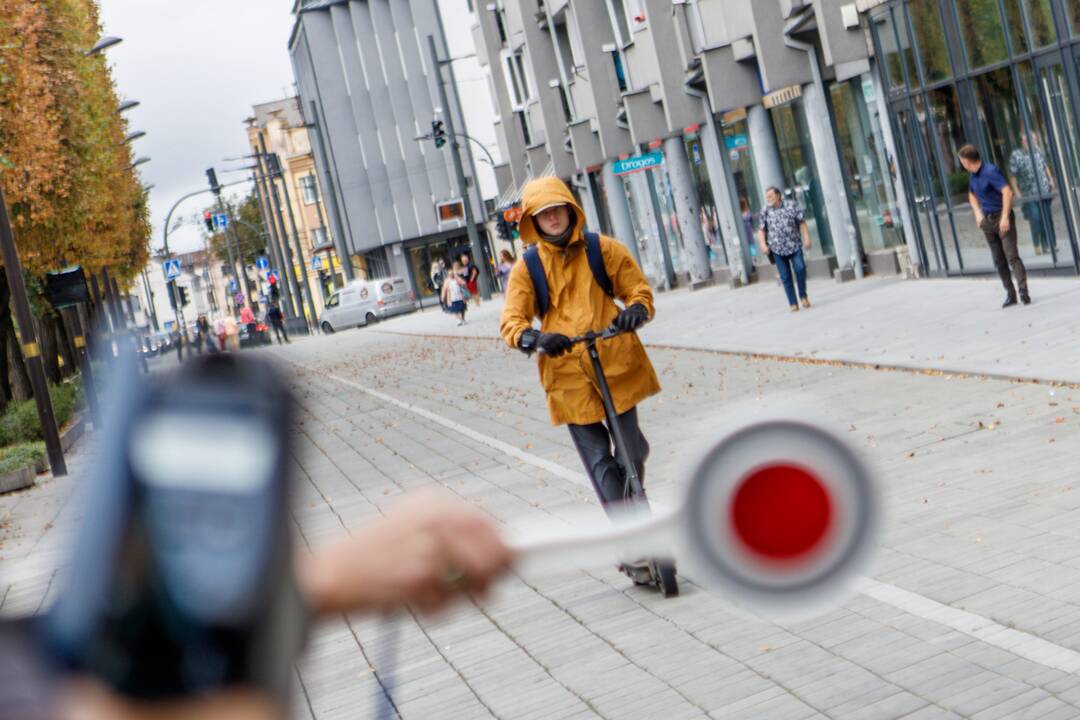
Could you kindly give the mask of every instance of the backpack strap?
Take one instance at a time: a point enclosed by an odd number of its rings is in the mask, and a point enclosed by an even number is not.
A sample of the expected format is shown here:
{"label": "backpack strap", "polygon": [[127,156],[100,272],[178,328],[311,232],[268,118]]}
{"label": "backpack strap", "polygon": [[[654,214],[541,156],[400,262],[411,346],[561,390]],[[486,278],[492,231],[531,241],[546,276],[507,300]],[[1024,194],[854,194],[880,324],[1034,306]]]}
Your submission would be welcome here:
{"label": "backpack strap", "polygon": [[[550,304],[549,290],[541,259],[536,244],[525,250],[523,257],[532,282],[538,315],[542,318],[548,311]],[[614,288],[606,269],[603,258],[600,237],[597,233],[585,233],[587,261],[595,280],[602,290],[610,297],[614,297]]]}
{"label": "backpack strap", "polygon": [[525,250],[523,257],[532,282],[538,316],[542,318],[548,311],[550,302],[548,286],[542,262],[536,245],[532,245]]}
{"label": "backpack strap", "polygon": [[585,234],[587,259],[594,278],[606,295],[613,298],[615,294],[613,285],[607,272],[602,253],[600,237],[597,233],[589,232]]}

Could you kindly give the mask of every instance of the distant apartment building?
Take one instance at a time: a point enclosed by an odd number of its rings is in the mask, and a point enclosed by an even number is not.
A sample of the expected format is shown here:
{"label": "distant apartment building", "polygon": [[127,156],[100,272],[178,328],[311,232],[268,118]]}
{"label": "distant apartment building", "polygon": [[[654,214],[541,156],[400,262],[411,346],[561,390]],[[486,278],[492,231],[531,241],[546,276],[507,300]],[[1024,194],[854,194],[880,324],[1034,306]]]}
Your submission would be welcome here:
{"label": "distant apartment building", "polygon": [[[340,243],[342,237],[331,230],[334,225],[331,219],[339,212],[334,197],[324,192],[316,165],[308,127],[296,96],[254,106],[252,116],[246,120],[249,144],[258,167],[255,188],[271,250],[268,265],[280,275],[286,308],[292,305],[293,288],[291,278],[295,278],[302,295],[305,275],[317,312],[321,312],[325,299],[355,273],[356,267],[342,267],[342,259],[351,264],[351,258]],[[269,156],[274,156],[281,177],[270,177]],[[286,257],[291,258],[292,276],[285,267]]]}
{"label": "distant apartment building", "polygon": [[[308,120],[318,175],[340,212],[330,215],[331,234],[341,238],[340,249],[347,251],[362,274],[369,277],[396,275],[408,277],[417,296],[430,296],[430,265],[438,258],[448,259],[469,248],[462,201],[447,148],[437,149],[431,140],[416,139],[432,133],[432,122],[452,115],[455,127],[464,132],[465,125],[454,87],[448,87],[450,107],[442,107],[428,48],[428,36],[435,37],[440,60],[449,58],[435,0],[299,0],[294,7],[296,20],[289,46],[303,115]],[[478,229],[486,238],[483,209],[469,142],[462,140],[465,171]]]}

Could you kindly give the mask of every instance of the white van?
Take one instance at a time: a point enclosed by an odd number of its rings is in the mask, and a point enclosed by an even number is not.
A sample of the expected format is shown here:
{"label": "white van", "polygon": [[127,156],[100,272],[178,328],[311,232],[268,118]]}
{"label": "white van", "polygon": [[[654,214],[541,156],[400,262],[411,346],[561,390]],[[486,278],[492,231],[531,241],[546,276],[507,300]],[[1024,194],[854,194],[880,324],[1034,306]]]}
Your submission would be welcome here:
{"label": "white van", "polygon": [[415,308],[414,295],[408,288],[407,281],[402,276],[372,280],[357,280],[349,283],[343,288],[331,294],[319,319],[319,326],[324,333],[331,333],[352,327],[365,326],[394,315],[412,312]]}

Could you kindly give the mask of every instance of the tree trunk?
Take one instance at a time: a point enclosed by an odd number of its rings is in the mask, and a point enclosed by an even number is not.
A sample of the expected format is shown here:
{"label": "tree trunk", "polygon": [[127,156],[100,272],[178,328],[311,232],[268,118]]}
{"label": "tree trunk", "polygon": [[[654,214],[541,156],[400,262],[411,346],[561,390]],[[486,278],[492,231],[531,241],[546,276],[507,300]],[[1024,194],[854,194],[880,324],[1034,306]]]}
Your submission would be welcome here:
{"label": "tree trunk", "polygon": [[9,367],[8,356],[5,348],[14,335],[10,309],[10,292],[5,272],[0,272],[0,413],[6,410],[7,404],[12,398],[12,389],[8,375]]}
{"label": "tree trunk", "polygon": [[79,371],[78,362],[78,356],[72,342],[69,328],[62,314],[58,310],[58,315],[56,319],[56,332],[58,340],[58,346],[59,352],[64,364],[62,369],[62,373],[65,378],[73,376]]}
{"label": "tree trunk", "polygon": [[[27,369],[22,354],[18,338],[14,332],[9,332],[6,347],[6,351],[9,364],[13,399],[17,401],[28,400],[33,397],[32,387]],[[10,317],[7,322],[11,323]],[[4,313],[6,317],[9,313]]]}
{"label": "tree trunk", "polygon": [[61,377],[59,364],[55,318],[51,312],[46,312],[43,316],[34,318],[43,365],[47,381],[53,384],[60,383]]}

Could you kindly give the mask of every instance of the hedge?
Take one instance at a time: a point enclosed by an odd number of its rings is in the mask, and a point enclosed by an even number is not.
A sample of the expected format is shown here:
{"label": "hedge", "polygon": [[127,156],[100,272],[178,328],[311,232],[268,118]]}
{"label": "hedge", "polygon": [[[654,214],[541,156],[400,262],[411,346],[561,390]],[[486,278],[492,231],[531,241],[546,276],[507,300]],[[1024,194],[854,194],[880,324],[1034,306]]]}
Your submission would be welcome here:
{"label": "hedge", "polygon": [[[43,440],[44,436],[38,418],[35,400],[30,400],[10,403],[0,419],[0,448]],[[70,419],[76,408],[80,406],[83,400],[81,384],[77,380],[49,386],[49,391],[57,424],[61,426]]]}
{"label": "hedge", "polygon": [[26,467],[34,467],[44,460],[46,453],[44,442],[29,442],[0,448],[0,475],[5,475],[19,470]]}

